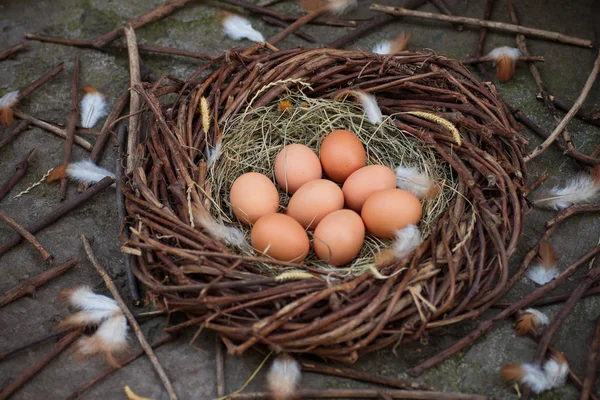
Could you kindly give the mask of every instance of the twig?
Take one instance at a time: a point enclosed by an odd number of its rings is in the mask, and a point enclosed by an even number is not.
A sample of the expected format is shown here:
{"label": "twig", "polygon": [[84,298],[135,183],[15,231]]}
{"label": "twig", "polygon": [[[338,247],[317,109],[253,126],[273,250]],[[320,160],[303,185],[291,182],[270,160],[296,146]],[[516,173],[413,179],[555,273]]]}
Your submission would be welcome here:
{"label": "twig", "polygon": [[[79,97],[78,93],[79,89],[79,56],[76,56],[74,65],[74,69],[71,88],[71,105],[70,114],[66,130],[66,140],[64,150],[63,165],[67,166],[70,162],[74,138],[77,119],[79,112]],[[60,182],[60,196],[62,202],[66,199],[67,191],[68,179],[65,175]]]}
{"label": "twig", "polygon": [[22,41],[1,51],[0,52],[0,61],[2,61],[10,57],[20,51],[27,49],[27,47],[26,43]]}
{"label": "twig", "polygon": [[224,363],[224,359],[223,344],[219,335],[215,335],[216,362],[216,366],[217,396],[219,398],[225,396],[226,392],[225,380]]}
{"label": "twig", "polygon": [[22,120],[15,126],[7,136],[7,137],[0,141],[0,149],[1,149],[10,143],[17,138],[20,134],[28,129],[31,123],[32,122],[28,121]]}
{"label": "twig", "polygon": [[[487,34],[487,27],[481,27],[479,37],[477,44],[475,48],[474,57],[479,57],[482,55]],[[495,0],[487,0],[485,9],[484,14],[483,20],[490,20]],[[478,68],[482,76],[486,81],[491,80],[484,64],[477,64]]]}
{"label": "twig", "polygon": [[37,149],[33,148],[27,155],[24,160],[17,164],[15,168],[15,172],[2,188],[0,190],[0,199],[1,201],[20,180],[24,176],[35,153]]}
{"label": "twig", "polygon": [[110,137],[111,130],[116,120],[124,109],[128,101],[129,95],[129,91],[127,88],[118,98],[114,106],[109,114],[93,147],[90,154],[90,160],[96,163],[100,157],[104,148]]}
{"label": "twig", "polygon": [[[442,0],[430,0],[430,2],[434,4],[439,11],[445,14],[450,16],[454,16],[455,15],[450,9],[448,5]],[[457,31],[461,32],[464,28],[465,27],[461,24],[453,24],[453,25]]]}
{"label": "twig", "polygon": [[[565,99],[560,98],[552,95],[547,95],[552,102],[556,108],[560,109],[567,112],[573,107],[574,103],[571,102]],[[594,118],[589,114],[585,112],[580,109],[577,112],[575,116],[583,121],[596,126],[600,126],[600,119]],[[537,97],[538,99],[544,101],[543,97],[540,93]]]}
{"label": "twig", "polygon": [[565,116],[560,123],[551,134],[550,137],[537,147],[528,155],[524,159],[526,163],[541,154],[558,136],[575,115],[580,108],[587,97],[600,71],[600,51],[594,63],[594,66],[579,96],[570,111]]}
{"label": "twig", "polygon": [[404,8],[385,6],[377,4],[373,4],[370,8],[372,10],[386,13],[398,16],[410,16],[418,18],[460,23],[473,26],[483,26],[487,28],[504,32],[520,33],[539,38],[584,47],[593,47],[593,42],[590,40],[578,38],[554,32],[494,21],[487,21],[474,18],[451,16],[440,14],[409,10]]}
{"label": "twig", "polygon": [[70,331],[53,331],[40,337],[34,339],[26,343],[0,353],[0,361],[10,358],[11,356],[29,348],[44,342],[58,337],[61,337],[70,332]]}
{"label": "twig", "polygon": [[[494,61],[495,60],[488,55],[484,55],[486,56],[472,57],[466,58],[460,61],[464,64],[469,65],[482,63]],[[517,61],[534,62],[544,62],[545,60],[543,56],[523,56],[516,58]]]}
{"label": "twig", "polygon": [[33,92],[41,86],[64,70],[64,63],[60,63],[51,70],[45,73],[37,79],[24,88],[19,91],[18,101],[21,100]]}
{"label": "twig", "polygon": [[26,295],[34,295],[36,289],[51,280],[63,274],[79,263],[77,258],[73,258],[66,262],[41,273],[33,277],[22,280],[19,284],[1,294],[0,297],[0,307],[10,303]]}
{"label": "twig", "polygon": [[7,214],[4,211],[0,210],[0,219],[2,220],[14,230],[16,231],[36,249],[46,264],[53,259],[53,255],[45,249],[33,235],[24,228],[15,220]]}
{"label": "twig", "polygon": [[[64,139],[67,137],[66,131],[46,122],[29,115],[16,110],[14,110],[15,117],[28,121],[33,125]],[[78,145],[87,151],[91,151],[92,145],[88,141],[84,139],[79,136],[74,136],[74,143]]]}
{"label": "twig", "polygon": [[598,361],[598,356],[600,349],[600,317],[597,317],[592,343],[586,357],[585,368],[585,375],[580,400],[588,400],[592,394],[596,378],[596,373]]}
{"label": "twig", "polygon": [[[48,214],[38,219],[33,223],[27,226],[26,229],[33,234],[38,232],[59,219],[74,209],[78,207],[103,190],[111,185],[115,181],[110,177],[105,177],[99,182],[90,187],[90,188],[79,195],[60,204]],[[22,235],[16,234],[4,240],[0,245],[0,257],[22,241]]]}
{"label": "twig", "polygon": [[549,175],[546,171],[543,174],[530,185],[525,189],[524,196],[526,197],[532,192],[535,190],[545,182]]}
{"label": "twig", "polygon": [[[120,367],[111,366],[95,377],[88,381],[88,382],[81,386],[69,396],[66,400],[73,400],[79,398],[82,394],[111,374],[117,371],[131,363],[139,358],[145,354],[144,350],[140,350],[139,352],[133,355],[129,358],[120,362]],[[155,349],[160,346],[173,340],[174,336],[167,334],[162,337],[158,340],[152,344],[152,348]]]}
{"label": "twig", "polygon": [[[284,28],[286,28],[290,25],[288,23],[279,19],[270,16],[264,15],[263,15],[262,19],[267,23]],[[311,35],[300,31],[295,31],[297,32],[293,32],[294,35],[311,43],[316,43],[316,39]]]}
{"label": "twig", "polygon": [[[371,398],[379,398],[381,390],[375,389],[326,389],[320,390],[301,390],[297,392],[296,398],[301,399],[322,398],[326,399]],[[426,391],[396,390],[386,390],[385,392],[391,399],[412,399],[435,400],[485,400],[487,397],[480,395]],[[233,394],[228,397],[229,400],[268,400],[272,398],[271,393],[259,393]]]}
{"label": "twig", "polygon": [[431,387],[422,385],[418,383],[399,379],[392,377],[346,367],[333,366],[313,361],[304,360],[300,362],[303,371],[342,377],[386,386],[399,389],[410,390],[421,390],[430,391],[434,389]]}
{"label": "twig", "polygon": [[[534,307],[551,305],[567,301],[571,295],[571,293],[557,295],[544,297],[532,303],[530,306]],[[597,286],[588,290],[584,293],[582,297],[596,296],[596,295],[600,294],[600,286]],[[496,308],[503,308],[512,306],[513,303],[507,302],[498,302],[491,307]]]}
{"label": "twig", "polygon": [[123,30],[127,27],[134,29],[141,27],[147,24],[161,19],[171,14],[175,11],[183,7],[192,0],[171,0],[161,4],[152,10],[128,22],[122,26],[112,30],[95,39],[93,43],[96,48],[101,48],[123,35]]}
{"label": "twig", "polygon": [[291,34],[295,32],[303,26],[322,15],[327,14],[330,8],[326,5],[313,11],[312,11],[298,19],[275,35],[267,40],[271,45],[276,46],[284,39]]}
{"label": "twig", "polygon": [[132,328],[138,340],[154,367],[168,393],[171,400],[176,400],[177,397],[170,381],[145,337],[138,324],[135,318],[121,297],[111,278],[97,260],[89,243],[85,236],[81,234],[81,237],[86,254],[89,260],[105,283],[111,294],[123,312]]}
{"label": "twig", "polygon": [[20,375],[0,392],[0,400],[6,400],[20,388],[30,379],[34,376],[45,366],[49,363],[79,337],[81,332],[77,330],[66,335],[48,352],[34,364],[28,368]]}
{"label": "twig", "polygon": [[141,83],[140,73],[139,54],[137,48],[137,41],[135,32],[131,26],[129,28],[125,28],[125,32],[128,49],[130,73],[130,113],[127,148],[127,155],[126,174],[130,174],[133,170],[135,166],[135,157],[138,140],[138,129],[140,117],[138,113],[140,109],[140,95],[136,91],[131,89]]}

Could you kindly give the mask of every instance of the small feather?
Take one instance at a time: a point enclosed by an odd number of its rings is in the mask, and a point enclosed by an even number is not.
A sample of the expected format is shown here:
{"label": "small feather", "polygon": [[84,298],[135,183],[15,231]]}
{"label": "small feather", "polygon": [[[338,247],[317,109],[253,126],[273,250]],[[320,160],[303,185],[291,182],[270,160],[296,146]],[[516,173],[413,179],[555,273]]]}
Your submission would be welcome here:
{"label": "small feather", "polygon": [[87,93],[82,98],[80,107],[81,123],[84,128],[92,128],[97,123],[99,119],[108,115],[107,106],[105,96],[92,86],[86,86],[82,89]]}
{"label": "small feather", "polygon": [[422,238],[421,233],[419,229],[416,225],[409,225],[404,228],[396,231],[396,238],[393,244],[393,248],[395,256],[399,259],[403,259],[417,247],[421,244]]}
{"label": "small feather", "polygon": [[540,243],[538,252],[538,256],[542,265],[547,268],[556,268],[558,264],[557,257],[554,249],[551,243],[545,240]]}
{"label": "small feather", "polygon": [[12,108],[8,107],[0,107],[0,124],[4,125],[5,126],[9,126],[13,123],[14,119],[14,112]]}
{"label": "small feather", "polygon": [[122,313],[103,322],[92,336],[82,338],[77,342],[75,351],[79,358],[84,358],[99,354],[105,354],[109,362],[114,365],[119,366],[114,357],[116,354],[124,352],[128,346],[128,341],[127,334],[128,330],[127,321]]}
{"label": "small feather", "polygon": [[372,51],[373,53],[385,55],[388,54],[395,54],[400,52],[406,49],[409,40],[412,34],[410,32],[407,36],[402,30],[393,41],[382,41],[376,44]]}
{"label": "small feather", "polygon": [[534,202],[535,205],[547,208],[552,208],[558,210],[563,209],[575,204],[594,202],[600,198],[600,179],[597,179],[593,174],[582,173],[567,181],[563,187],[556,186],[539,196]]}
{"label": "small feather", "polygon": [[11,108],[15,105],[16,105],[19,99],[19,90],[15,90],[17,91],[13,91],[5,93],[0,99],[0,108],[6,107]]}
{"label": "small feather", "polygon": [[372,52],[376,54],[386,55],[391,53],[392,46],[391,41],[387,40],[384,40],[379,42],[373,47]]}
{"label": "small feather", "polygon": [[302,0],[300,3],[303,10],[307,12],[313,12],[317,11],[322,12],[329,12],[337,15],[341,15],[353,8],[357,5],[357,0]]}
{"label": "small feather", "polygon": [[62,165],[52,169],[48,175],[47,175],[46,180],[47,184],[63,178],[67,176],[66,173],[66,165]]}
{"label": "small feather", "polygon": [[396,173],[397,187],[410,192],[420,199],[427,197],[434,197],[439,191],[438,185],[424,173],[421,173],[416,167],[408,167],[398,166],[395,171]]}
{"label": "small feather", "polygon": [[505,46],[497,48],[496,48],[491,51],[488,55],[490,58],[495,59],[500,58],[498,57],[506,56],[514,60],[515,60],[522,55],[519,49],[511,47]]}
{"label": "small feather", "polygon": [[524,311],[525,312],[520,312],[515,323],[514,328],[518,335],[537,334],[537,330],[541,327],[547,325],[549,321],[548,317],[540,311],[531,308]]}
{"label": "small feather", "polygon": [[297,361],[289,355],[284,354],[277,357],[271,366],[267,376],[267,382],[270,393],[271,392],[273,400],[289,400],[293,399],[301,378],[301,368]]}
{"label": "small feather", "polygon": [[543,368],[546,375],[547,379],[551,384],[551,388],[559,388],[563,386],[566,382],[567,377],[569,373],[569,365],[567,360],[561,352],[557,351],[553,351],[549,360],[545,362]]}
{"label": "small feather", "polygon": [[381,110],[378,105],[375,96],[366,93],[361,91],[354,91],[355,94],[360,101],[363,107],[365,113],[370,122],[374,125],[380,124],[383,120],[383,116]]}
{"label": "small feather", "polygon": [[520,49],[504,46],[505,47],[500,47],[493,50],[487,55],[494,60],[497,70],[497,76],[500,81],[508,81],[512,79],[514,75],[516,59],[521,55]]}
{"label": "small feather", "polygon": [[529,386],[535,394],[540,393],[551,388],[551,384],[548,380],[546,375],[539,366],[531,364],[510,364],[502,366],[501,371],[503,380],[511,382],[518,382]]}
{"label": "small feather", "polygon": [[558,274],[558,268],[548,268],[541,264],[537,264],[527,269],[527,277],[537,284],[540,285],[544,285],[554,279]]}
{"label": "small feather", "polygon": [[217,221],[208,213],[204,207],[193,204],[192,209],[193,220],[195,224],[201,227],[207,231],[209,235],[230,245],[236,246],[240,248],[247,248],[248,246],[242,231],[232,226],[227,226],[222,223]]}
{"label": "small feather", "polygon": [[264,42],[265,40],[261,33],[253,28],[249,20],[240,16],[232,14],[230,14],[223,18],[222,23],[224,33],[234,40],[240,40],[245,38],[255,42]]}
{"label": "small feather", "polygon": [[89,286],[84,286],[86,285],[68,289],[64,289],[59,293],[59,297],[65,301],[71,306],[77,310],[90,311],[102,310],[107,311],[117,312],[121,311],[116,301],[106,296],[94,293]]}
{"label": "small feather", "polygon": [[219,158],[221,154],[222,146],[222,142],[218,142],[214,148],[209,148],[207,145],[207,150],[206,159],[207,167],[209,168],[214,165]]}
{"label": "small feather", "polygon": [[101,181],[104,178],[108,176],[114,179],[115,175],[111,172],[98,166],[90,160],[82,160],[77,162],[69,164],[66,168],[66,175],[70,178],[79,182],[91,184]]}

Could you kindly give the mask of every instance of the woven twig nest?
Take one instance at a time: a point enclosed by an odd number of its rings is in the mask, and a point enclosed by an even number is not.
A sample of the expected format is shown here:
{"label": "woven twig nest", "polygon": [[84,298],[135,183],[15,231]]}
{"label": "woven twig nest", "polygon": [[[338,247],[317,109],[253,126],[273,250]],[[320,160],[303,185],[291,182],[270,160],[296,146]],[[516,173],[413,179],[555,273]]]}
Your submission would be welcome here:
{"label": "woven twig nest", "polygon": [[[508,276],[508,258],[515,249],[522,227],[525,173],[522,153],[525,141],[517,132],[518,126],[491,84],[480,83],[461,63],[438,55],[405,52],[389,56],[354,51],[293,49],[277,51],[264,44],[245,51],[232,51],[201,68],[185,85],[137,87],[146,103],[144,119],[148,134],[139,147],[138,166],[122,187],[125,193],[130,237],[124,240],[135,257],[132,267],[157,307],[186,317],[184,321],[172,318],[171,332],[187,327],[205,328],[219,333],[231,353],[238,354],[259,343],[276,351],[305,352],[352,363],[363,353],[423,338],[429,330],[476,317],[503,294]],[[193,210],[203,204],[219,224],[239,226],[225,203],[223,189],[232,159],[243,165],[245,159],[231,140],[243,140],[243,136],[231,134],[239,124],[260,120],[261,113],[277,110],[280,100],[308,99],[306,104],[292,106],[308,108],[349,88],[374,94],[386,118],[387,129],[364,125],[381,135],[378,146],[400,135],[410,148],[434,153],[430,163],[448,171],[445,183],[449,194],[442,208],[432,211],[422,230],[428,234],[423,243],[404,260],[364,263],[365,269],[322,268],[308,260],[299,266],[275,261],[219,241],[194,223]],[[414,110],[445,118],[461,133],[458,139],[444,125],[416,116]],[[208,166],[206,160],[222,142],[221,157]],[[388,153],[369,149],[367,142],[367,151],[376,163]],[[345,99],[350,115],[361,109],[352,99]],[[276,132],[267,132],[275,148],[281,145]],[[355,122],[336,119],[328,128]],[[281,118],[291,118],[281,107]]]}

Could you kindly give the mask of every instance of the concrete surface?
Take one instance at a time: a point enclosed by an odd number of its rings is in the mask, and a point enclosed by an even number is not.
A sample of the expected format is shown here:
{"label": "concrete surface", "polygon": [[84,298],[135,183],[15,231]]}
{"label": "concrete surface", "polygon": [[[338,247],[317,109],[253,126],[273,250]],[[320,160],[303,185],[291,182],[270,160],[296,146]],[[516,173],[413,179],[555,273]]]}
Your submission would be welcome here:
{"label": "concrete surface", "polygon": [[[115,279],[124,297],[128,296],[120,254],[114,192],[108,190],[36,236],[54,254],[58,263],[77,256],[81,261],[71,272],[41,288],[35,298],[23,298],[0,309],[0,352],[52,331],[55,325],[68,312],[55,296],[61,288],[87,283],[103,293],[107,291],[83,253],[79,234],[93,237],[97,257]],[[31,42],[30,50],[0,64],[0,94],[21,87],[63,60],[67,70],[20,103],[18,109],[43,119],[65,124],[69,114],[71,74],[75,55],[81,55],[81,84],[94,84],[106,93],[111,105],[128,81],[126,52],[104,52]],[[97,36],[161,3],[157,0],[133,0],[122,2],[113,0],[7,1],[0,3],[0,49],[21,41],[26,32],[87,39]],[[508,321],[471,348],[423,375],[418,381],[433,385],[437,390],[479,393],[500,400],[517,398],[514,389],[500,380],[499,369],[505,363],[531,362],[536,347],[530,340],[516,337]],[[39,129],[30,129],[0,152],[0,183],[4,182],[27,151],[37,146],[38,152],[29,171],[0,207],[24,224],[35,220],[59,203],[57,186],[42,185],[18,200],[11,197],[39,179],[50,168],[60,164],[63,156],[63,141]],[[218,54],[233,46],[247,46],[249,42],[234,42],[222,35],[218,22],[218,3],[197,0],[170,17],[137,30],[139,42]],[[213,336],[203,332],[193,346],[187,345],[194,332],[188,332],[186,336],[156,351],[181,399],[210,399],[216,397]],[[516,3],[522,24],[598,40],[600,2],[592,0],[574,2],[523,0]],[[393,37],[400,29],[413,33],[409,50],[428,49],[457,58],[471,55],[479,30],[467,29],[460,33],[445,23],[412,20],[394,22],[349,46],[369,50],[379,40]],[[591,69],[595,51],[532,39],[528,40],[531,53],[547,58],[539,67],[550,93],[575,100]],[[100,358],[76,364],[66,351],[12,397],[16,399],[62,399],[107,366]],[[441,350],[473,328],[473,322],[447,328],[431,336],[427,346],[417,343],[398,349],[396,357],[390,349],[364,357],[356,364],[357,368],[405,378],[405,370]],[[581,375],[600,301],[597,297],[582,300],[553,340],[553,345],[565,352],[576,372]],[[168,398],[147,359],[141,359],[110,377],[85,394],[84,399],[122,399],[126,383],[138,394],[154,399]],[[563,268],[596,244],[600,236],[600,219],[597,214],[570,219],[552,238]],[[519,65],[513,82],[497,85],[507,101],[520,108],[549,131],[554,125],[543,105],[535,99],[536,87],[525,65]],[[32,248],[24,243],[0,258],[0,292],[46,269]],[[546,169],[551,175],[546,185],[557,184],[577,171],[577,166],[552,148],[529,165],[532,178]],[[142,54],[142,61],[157,77],[166,72],[184,80],[201,62],[184,58]],[[265,356],[252,350],[243,357],[226,358],[227,390],[231,391],[241,387]],[[0,387],[4,387],[52,346],[47,342],[0,363]],[[555,213],[535,210],[526,217],[525,231],[518,250],[510,262],[514,267],[543,230],[543,224]],[[575,121],[569,125],[576,147],[587,154],[600,142],[600,129]],[[303,386],[312,388],[360,387],[364,384],[310,374],[304,376]],[[485,1],[450,0],[450,4],[457,14],[481,18]],[[326,43],[343,34],[345,29],[311,26],[304,29]],[[564,388],[538,397],[544,399],[576,399],[579,392],[569,383]],[[485,51],[501,45],[514,46],[514,35],[490,33]],[[153,319],[141,325],[151,341],[161,336],[162,319]],[[524,278],[507,296],[508,300],[520,299],[535,287]],[[596,84],[584,106],[585,110],[600,106],[600,83]],[[504,1],[496,1],[493,17],[497,21],[510,21]],[[100,164],[114,171],[115,157],[109,145]],[[253,18],[253,25],[268,37],[279,30]],[[351,16],[363,18],[372,16],[366,0]],[[263,372],[248,385],[247,391],[263,390]],[[306,45],[294,37],[288,38],[281,47]],[[0,242],[12,233],[6,226],[0,226]],[[84,158],[86,152],[75,146],[72,159]],[[297,11],[297,4],[283,3],[276,8]],[[575,285],[576,277],[559,291],[567,292]],[[543,308],[552,317],[560,306]],[[421,9],[437,12],[429,3]],[[540,142],[531,134],[531,146]],[[69,195],[75,195],[76,189],[72,184]],[[7,130],[0,127],[0,140]]]}

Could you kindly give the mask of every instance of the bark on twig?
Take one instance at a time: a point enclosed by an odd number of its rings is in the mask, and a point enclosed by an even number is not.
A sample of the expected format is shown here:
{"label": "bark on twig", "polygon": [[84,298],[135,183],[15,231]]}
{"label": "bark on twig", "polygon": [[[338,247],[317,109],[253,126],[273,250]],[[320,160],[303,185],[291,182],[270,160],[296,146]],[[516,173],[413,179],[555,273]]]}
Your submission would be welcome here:
{"label": "bark on twig", "polygon": [[7,136],[7,137],[0,141],[0,150],[7,145],[17,138],[21,133],[27,130],[30,126],[31,122],[29,121],[22,120],[15,126]]}
{"label": "bark on twig", "polygon": [[[487,27],[480,27],[480,31],[479,38],[477,44],[475,48],[474,57],[479,57],[482,55],[487,34]],[[483,20],[490,20],[495,0],[487,0],[485,9],[484,14]],[[486,69],[484,64],[478,64],[477,66],[485,81],[490,81],[490,77]]]}
{"label": "bark on twig", "polygon": [[[574,103],[568,100],[554,96],[549,94],[548,96],[556,108],[560,109],[567,112],[574,106]],[[578,118],[587,123],[600,127],[600,118],[594,118],[592,115],[579,109],[575,115]],[[537,97],[538,100],[544,100],[542,95],[540,93]]]}
{"label": "bark on twig", "polygon": [[[464,64],[469,65],[495,61],[488,55],[484,55],[486,56],[472,57],[466,58],[460,61]],[[516,61],[535,62],[544,62],[545,60],[543,56],[521,56],[516,59]]]}
{"label": "bark on twig", "polygon": [[0,188],[0,199],[1,201],[20,180],[24,176],[28,169],[30,163],[36,151],[34,147],[27,155],[24,160],[17,164],[15,168],[15,172],[2,188]]}
{"label": "bark on twig", "polygon": [[[455,14],[451,11],[449,7],[445,2],[444,0],[430,0],[436,7],[441,12],[445,14],[450,16],[454,16]],[[461,32],[464,28],[465,27],[461,24],[457,23],[453,23],[453,25],[457,31]]]}
{"label": "bark on twig", "polygon": [[223,343],[221,342],[221,338],[217,335],[215,335],[216,361],[216,384],[217,394],[218,398],[225,396],[226,392],[225,380],[224,363],[224,358]]}
{"label": "bark on twig", "polygon": [[70,331],[63,331],[57,332],[53,331],[41,337],[36,338],[28,342],[18,346],[6,351],[0,352],[0,361],[10,358],[13,355],[30,348],[34,346],[49,340],[63,336],[70,332]]}
{"label": "bark on twig", "polygon": [[97,260],[89,243],[85,236],[81,234],[81,237],[86,254],[89,260],[105,283],[111,294],[125,315],[140,344],[146,353],[169,395],[170,400],[177,400],[177,396],[171,383],[165,372],[148,342],[135,318],[121,297],[111,278]]}
{"label": "bark on twig", "polygon": [[21,100],[33,92],[41,86],[64,70],[64,63],[60,63],[51,70],[45,73],[37,79],[19,91],[18,100]]}
{"label": "bark on twig", "polygon": [[[79,112],[79,55],[75,59],[74,69],[71,88],[71,103],[70,114],[66,130],[66,140],[64,150],[63,165],[67,166],[70,162],[74,138],[76,125]],[[60,197],[62,202],[66,199],[67,193],[68,177],[63,177],[60,182]]]}
{"label": "bark on twig", "polygon": [[[33,125],[64,139],[66,139],[67,135],[66,131],[46,122],[29,115],[16,110],[14,110],[15,117],[28,121]],[[88,141],[84,139],[79,136],[74,136],[74,143],[78,145],[87,151],[91,151],[92,145]]]}
{"label": "bark on twig", "polygon": [[0,61],[2,61],[10,57],[20,51],[27,49],[27,47],[26,43],[22,41],[1,51],[0,52]]}
{"label": "bark on twig", "polygon": [[102,128],[100,133],[95,142],[90,154],[90,158],[93,162],[97,163],[108,140],[115,121],[120,115],[124,109],[128,101],[129,95],[129,91],[127,88],[119,97],[108,116]]}
{"label": "bark on twig", "polygon": [[133,89],[136,85],[141,84],[140,72],[139,55],[137,47],[137,41],[134,29],[130,26],[129,28],[125,28],[125,32],[128,48],[130,76],[130,111],[127,150],[127,155],[126,174],[130,174],[133,170],[135,166],[135,156],[138,139],[138,130],[140,118],[139,114],[140,106],[140,95]]}
{"label": "bark on twig", "polygon": [[600,317],[597,317],[592,343],[586,357],[585,368],[585,375],[580,400],[588,400],[592,394],[594,388],[598,363],[598,356],[600,349]]}
{"label": "bark on twig", "polygon": [[[276,18],[270,16],[264,15],[262,18],[266,23],[280,27],[285,29],[290,25],[286,22]],[[316,43],[316,39],[311,35],[307,33],[299,31],[297,31],[292,34],[298,37],[311,43]]]}
{"label": "bark on twig", "polygon": [[[296,398],[301,399],[310,399],[314,398],[321,399],[347,399],[351,398],[366,399],[375,399],[380,398],[381,389],[324,389],[320,390],[317,389],[313,390],[301,390],[296,393]],[[398,390],[385,390],[384,393],[393,399],[412,399],[435,400],[485,400],[487,397],[480,395],[426,391]],[[229,400],[268,400],[272,398],[271,393],[259,393],[233,394],[228,397]]]}
{"label": "bark on twig", "polygon": [[4,211],[0,210],[0,219],[2,220],[14,230],[18,233],[33,246],[40,255],[46,264],[53,259],[53,255],[45,249],[33,235],[24,228],[15,220],[7,214]]}

